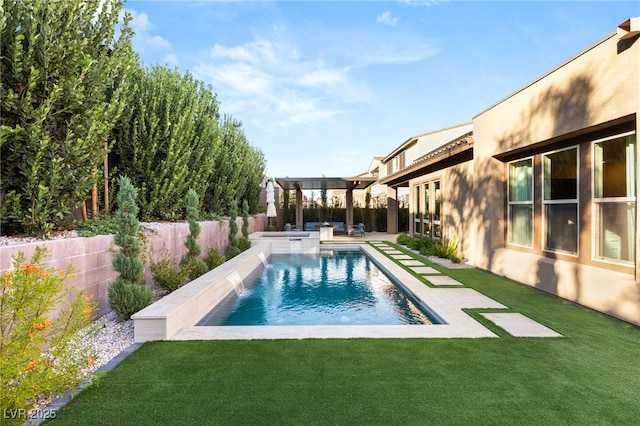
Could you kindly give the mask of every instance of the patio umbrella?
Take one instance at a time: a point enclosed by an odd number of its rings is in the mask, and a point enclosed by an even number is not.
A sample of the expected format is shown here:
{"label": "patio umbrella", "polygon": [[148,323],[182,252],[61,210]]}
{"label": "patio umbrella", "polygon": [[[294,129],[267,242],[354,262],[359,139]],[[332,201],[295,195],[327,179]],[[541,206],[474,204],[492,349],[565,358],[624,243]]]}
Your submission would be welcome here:
{"label": "patio umbrella", "polygon": [[267,210],[266,214],[269,219],[269,226],[271,223],[271,218],[277,216],[275,204],[274,191],[273,185],[271,181],[268,181],[266,188],[266,194]]}

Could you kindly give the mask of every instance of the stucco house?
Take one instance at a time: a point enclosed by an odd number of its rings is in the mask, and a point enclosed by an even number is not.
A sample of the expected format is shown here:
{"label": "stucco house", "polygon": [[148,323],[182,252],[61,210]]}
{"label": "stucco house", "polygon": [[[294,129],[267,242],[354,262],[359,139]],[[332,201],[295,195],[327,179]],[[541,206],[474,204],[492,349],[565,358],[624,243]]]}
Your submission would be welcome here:
{"label": "stucco house", "polygon": [[638,176],[637,133],[640,121],[640,18],[632,18],[624,22],[612,33],[542,76],[474,116],[471,122],[410,137],[382,160],[379,183],[387,185],[389,209],[389,233],[398,228],[394,208],[395,193],[402,188],[409,189],[410,233],[433,239],[458,239],[465,257],[481,268],[636,324],[640,324],[640,299],[637,198]]}

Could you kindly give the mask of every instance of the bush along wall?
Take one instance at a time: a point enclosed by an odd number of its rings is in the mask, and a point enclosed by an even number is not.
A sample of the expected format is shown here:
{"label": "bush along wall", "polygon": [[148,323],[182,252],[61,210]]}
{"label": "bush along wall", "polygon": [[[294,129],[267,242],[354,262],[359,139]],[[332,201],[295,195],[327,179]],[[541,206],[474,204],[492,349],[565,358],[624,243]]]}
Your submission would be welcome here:
{"label": "bush along wall", "polygon": [[100,171],[106,154],[104,144],[109,141],[110,132],[125,108],[127,93],[131,91],[132,80],[127,72],[138,60],[131,46],[130,14],[124,13],[124,22],[118,22],[123,7],[123,0],[113,0],[106,9],[101,2],[45,1],[4,1],[0,22],[0,102],[0,149],[3,200],[0,204],[0,224],[3,233],[22,231],[32,234],[45,235],[62,223],[66,215],[82,204]]}
{"label": "bush along wall", "polygon": [[180,219],[187,191],[191,187],[203,202],[203,212],[215,215],[227,213],[232,199],[248,200],[250,213],[255,213],[265,169],[263,153],[249,142],[239,121],[227,114],[221,114],[217,97],[210,87],[187,73],[183,74],[163,66],[143,67],[132,48],[131,14],[122,13],[124,0],[112,0],[105,9],[102,2],[42,1],[7,1],[1,7],[0,42],[0,156],[3,162],[1,174],[0,232],[45,235],[58,228],[69,227],[65,220],[71,212],[83,206],[89,191],[107,178],[107,191],[116,176],[127,175],[139,192],[140,217],[145,220]]}
{"label": "bush along wall", "polygon": [[228,211],[232,199],[246,199],[255,213],[265,169],[265,161],[262,153],[249,143],[242,129],[242,124],[228,115],[220,115],[218,100],[211,88],[188,73],[183,74],[163,66],[154,66],[147,69],[138,66],[134,73],[139,84],[130,93],[127,110],[115,126],[113,135],[116,141],[111,158],[112,164],[121,172],[131,177],[133,184],[139,188],[140,215],[144,220],[165,219],[173,220],[181,218],[187,192],[191,188],[203,202],[201,207],[205,213],[220,214]]}

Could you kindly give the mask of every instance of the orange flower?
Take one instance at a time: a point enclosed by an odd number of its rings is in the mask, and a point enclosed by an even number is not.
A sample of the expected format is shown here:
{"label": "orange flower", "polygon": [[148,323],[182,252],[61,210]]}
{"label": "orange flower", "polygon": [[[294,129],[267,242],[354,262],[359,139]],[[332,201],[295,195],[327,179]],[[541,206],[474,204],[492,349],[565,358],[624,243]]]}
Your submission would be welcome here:
{"label": "orange flower", "polygon": [[7,280],[11,278],[11,274],[10,272],[6,272],[4,275],[5,279]]}
{"label": "orange flower", "polygon": [[93,300],[94,299],[94,295],[90,295],[85,297],[85,301],[89,302]]}
{"label": "orange flower", "polygon": [[44,278],[45,279],[49,277],[48,273],[46,271],[42,270],[40,271],[42,278]]}
{"label": "orange flower", "polygon": [[29,333],[28,335],[30,339],[33,339],[36,335],[36,334],[32,332],[33,333]]}
{"label": "orange flower", "polygon": [[29,371],[36,367],[40,362],[40,360],[38,359],[34,359],[36,360],[30,361],[27,365],[26,364],[25,371]]}
{"label": "orange flower", "polygon": [[91,306],[86,305],[83,309],[82,314],[86,319],[90,319],[92,310]]}
{"label": "orange flower", "polygon": [[87,361],[87,362],[89,366],[93,366],[95,362],[94,358],[89,358]]}
{"label": "orange flower", "polygon": [[25,272],[30,273],[41,272],[41,270],[37,267],[33,265],[29,264],[27,265],[22,266],[22,270]]}
{"label": "orange flower", "polygon": [[12,283],[7,278],[4,282],[4,286],[5,288],[9,287]]}
{"label": "orange flower", "polygon": [[45,329],[50,325],[50,321],[49,320],[45,320],[39,323],[33,323],[31,327],[40,331],[44,330]]}
{"label": "orange flower", "polygon": [[59,275],[63,276],[61,275],[65,275],[66,271],[62,269],[61,269],[58,271]]}

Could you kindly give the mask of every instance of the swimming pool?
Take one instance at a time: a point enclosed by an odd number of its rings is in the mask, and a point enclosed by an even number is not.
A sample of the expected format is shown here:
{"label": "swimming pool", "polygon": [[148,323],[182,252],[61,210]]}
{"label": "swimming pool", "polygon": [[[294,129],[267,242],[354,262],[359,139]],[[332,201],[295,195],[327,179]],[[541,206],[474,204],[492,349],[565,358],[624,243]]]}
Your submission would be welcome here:
{"label": "swimming pool", "polygon": [[430,324],[439,322],[437,318],[392,282],[364,252],[359,251],[324,251],[316,255],[286,254],[272,254],[262,273],[234,295],[217,306],[199,322],[199,326],[332,325],[377,325]]}

